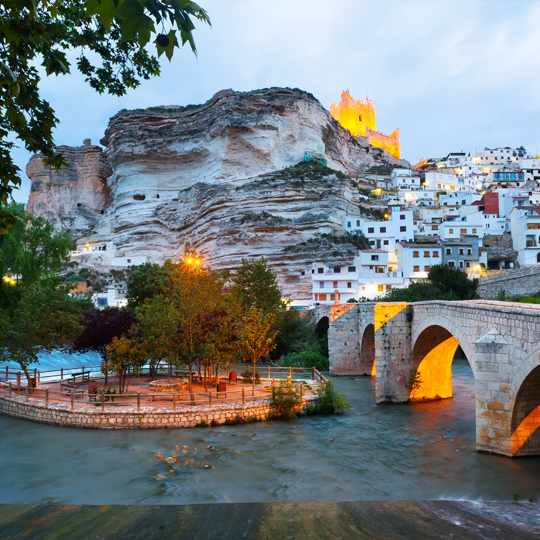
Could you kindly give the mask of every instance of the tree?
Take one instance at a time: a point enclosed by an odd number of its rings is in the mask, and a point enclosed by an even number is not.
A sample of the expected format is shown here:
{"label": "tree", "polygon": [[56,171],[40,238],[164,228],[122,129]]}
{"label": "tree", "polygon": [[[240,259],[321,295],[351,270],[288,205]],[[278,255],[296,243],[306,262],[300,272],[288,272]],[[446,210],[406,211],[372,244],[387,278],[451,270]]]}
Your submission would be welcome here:
{"label": "tree", "polygon": [[171,286],[170,277],[174,267],[170,260],[167,260],[162,267],[156,263],[146,263],[137,267],[130,276],[127,285],[128,292],[126,296],[128,303],[130,309],[134,309],[142,305],[144,301],[159,295],[165,295]]}
{"label": "tree", "polygon": [[28,369],[30,365],[38,361],[38,352],[47,351],[68,347],[76,336],[83,330],[80,321],[82,313],[88,309],[90,302],[86,299],[79,299],[68,296],[67,287],[62,286],[58,278],[45,278],[25,288],[22,293],[20,301],[12,314],[8,310],[0,309],[0,362],[15,362],[19,364],[27,377],[29,387],[33,385]]}
{"label": "tree", "polygon": [[133,312],[123,308],[108,307],[102,310],[94,308],[90,309],[84,313],[81,321],[82,331],[74,340],[72,344],[72,350],[83,353],[91,351],[96,352],[101,356],[106,375],[105,384],[107,384],[107,347],[111,344],[113,340],[126,334],[137,320]]}
{"label": "tree", "polygon": [[[239,334],[240,343],[246,359],[250,360],[253,364],[254,376],[257,362],[262,357],[267,356],[275,346],[276,333],[271,330],[276,316],[272,313],[266,313],[261,309],[252,307],[248,312],[241,317],[241,322]],[[255,383],[255,376],[253,378],[253,390]]]}
{"label": "tree", "polygon": [[275,313],[285,308],[285,304],[281,299],[281,292],[277,283],[276,275],[268,265],[266,260],[263,256],[260,259],[251,261],[243,257],[241,266],[237,269],[236,273],[231,276],[231,285],[230,290],[231,294],[239,304],[242,310],[247,312],[252,308],[262,309],[265,312]]}
{"label": "tree", "polygon": [[430,268],[428,275],[428,280],[444,294],[451,295],[455,295],[460,300],[466,300],[476,298],[479,281],[476,277],[471,280],[466,273],[456,268],[452,268],[446,265],[436,265]]}
{"label": "tree", "polygon": [[145,361],[144,352],[139,348],[137,340],[132,339],[127,334],[120,337],[114,337],[111,343],[107,346],[106,351],[108,362],[103,365],[102,369],[105,373],[112,372],[118,377],[119,393],[124,394],[127,390],[129,383],[130,375],[136,374]]}
{"label": "tree", "polygon": [[72,244],[71,236],[67,233],[61,233],[56,231],[50,222],[42,217],[35,217],[26,213],[22,204],[11,204],[8,208],[17,218],[16,224],[11,227],[6,235],[0,237],[0,275],[9,274],[19,276],[25,285],[31,284],[49,272],[54,272],[60,270],[63,263],[67,261]]}
{"label": "tree", "polygon": [[194,19],[210,24],[210,20],[205,10],[190,0],[5,0],[0,5],[0,234],[17,220],[5,208],[13,189],[21,183],[19,168],[14,163],[10,153],[15,144],[8,138],[13,132],[29,152],[43,152],[47,164],[58,167],[66,164],[62,156],[56,153],[52,132],[58,121],[50,104],[41,98],[39,86],[42,74],[37,66],[40,62],[47,76],[70,74],[71,67],[66,54],[68,50],[77,51],[77,67],[91,87],[101,93],[105,91],[118,96],[124,95],[128,89],[137,87],[142,79],[147,79],[160,73],[158,59],[147,50],[152,37],[158,57],[165,53],[170,62],[176,48],[188,43],[196,54],[196,49],[193,37]]}
{"label": "tree", "polygon": [[463,300],[472,299],[477,297],[478,279],[469,279],[466,273],[456,268],[452,268],[445,265],[437,265],[430,268],[427,281],[411,283],[407,288],[399,289],[395,288],[383,297],[383,301],[405,301],[409,302],[435,300]]}

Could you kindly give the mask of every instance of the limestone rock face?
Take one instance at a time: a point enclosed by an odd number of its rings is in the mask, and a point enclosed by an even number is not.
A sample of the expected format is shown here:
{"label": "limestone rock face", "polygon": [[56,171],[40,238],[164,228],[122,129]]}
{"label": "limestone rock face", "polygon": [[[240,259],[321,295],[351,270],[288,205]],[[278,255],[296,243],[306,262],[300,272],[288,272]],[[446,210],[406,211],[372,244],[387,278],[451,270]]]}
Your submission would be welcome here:
{"label": "limestone rock face", "polygon": [[26,169],[27,174],[32,181],[27,210],[34,215],[46,217],[58,230],[69,231],[76,237],[88,232],[98,224],[111,200],[107,179],[113,172],[100,146],[93,145],[88,138],[82,147],[59,146],[58,150],[64,157],[69,166],[57,170],[53,167],[44,164],[42,155],[33,155]]}
{"label": "limestone rock face", "polygon": [[[345,215],[359,215],[358,191],[344,172],[352,173],[377,165],[409,166],[380,149],[369,146],[367,139],[353,136],[338,124],[312,95],[297,89],[272,88],[243,93],[227,90],[219,92],[203,105],[184,107],[170,106],[120,112],[111,118],[102,142],[113,173],[107,180],[112,201],[89,233],[78,237],[79,244],[97,246],[84,260],[84,265],[107,269],[112,266],[144,261],[162,262],[168,258],[175,260],[182,255],[185,242],[190,242],[214,269],[231,269],[238,265],[242,257],[265,256],[276,271],[285,296],[311,297],[310,264],[321,260],[350,261],[356,252],[351,244],[336,245],[336,235],[343,235],[342,223]],[[308,150],[324,155],[333,170],[311,162],[299,165]],[[56,201],[50,201],[49,210],[54,214]]]}

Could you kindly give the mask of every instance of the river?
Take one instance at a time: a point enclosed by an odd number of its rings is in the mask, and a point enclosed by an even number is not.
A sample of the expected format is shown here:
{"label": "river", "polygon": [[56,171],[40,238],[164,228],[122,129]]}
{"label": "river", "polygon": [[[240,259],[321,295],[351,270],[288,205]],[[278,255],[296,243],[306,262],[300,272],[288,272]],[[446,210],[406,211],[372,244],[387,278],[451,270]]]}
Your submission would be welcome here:
{"label": "river", "polygon": [[[288,423],[274,421],[234,426],[169,430],[85,430],[44,425],[0,415],[0,503],[27,503],[60,502],[68,504],[171,504],[235,502],[381,500],[393,499],[540,500],[540,457],[513,459],[475,452],[474,381],[472,372],[466,360],[455,360],[453,364],[454,398],[438,402],[408,405],[375,405],[373,381],[369,378],[334,378],[335,386],[347,395],[352,407],[345,415],[307,417]],[[58,367],[68,359],[49,358],[50,367]],[[80,365],[91,363],[83,357]]]}

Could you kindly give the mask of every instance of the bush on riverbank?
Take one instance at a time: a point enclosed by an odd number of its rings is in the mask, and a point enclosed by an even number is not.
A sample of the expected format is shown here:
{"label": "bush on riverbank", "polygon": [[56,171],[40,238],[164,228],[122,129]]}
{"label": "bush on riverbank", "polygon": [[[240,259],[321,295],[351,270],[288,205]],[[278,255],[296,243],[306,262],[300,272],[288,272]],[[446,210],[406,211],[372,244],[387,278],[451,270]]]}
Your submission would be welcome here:
{"label": "bush on riverbank", "polygon": [[291,383],[286,380],[281,380],[272,389],[272,394],[270,400],[270,402],[272,413],[271,417],[275,419],[291,420],[297,417],[298,412],[302,405],[302,398],[299,386]]}
{"label": "bush on riverbank", "polygon": [[346,395],[336,390],[333,382],[327,382],[327,383],[318,387],[315,393],[317,397],[317,400],[312,414],[341,414],[346,410],[350,409],[350,405],[346,399]]}

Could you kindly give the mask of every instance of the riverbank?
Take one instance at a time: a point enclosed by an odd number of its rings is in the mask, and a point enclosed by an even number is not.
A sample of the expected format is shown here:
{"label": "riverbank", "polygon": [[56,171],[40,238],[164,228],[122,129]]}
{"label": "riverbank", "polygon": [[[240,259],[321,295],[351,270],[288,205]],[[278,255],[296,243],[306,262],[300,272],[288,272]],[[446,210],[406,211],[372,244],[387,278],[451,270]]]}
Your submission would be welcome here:
{"label": "riverbank", "polygon": [[383,539],[387,540],[418,539],[428,540],[441,538],[506,540],[510,538],[535,539],[540,536],[540,516],[538,504],[521,502],[417,501],[355,501],[351,502],[267,503],[166,505],[79,506],[71,505],[0,505],[0,538],[26,540],[41,538],[61,538],[65,540],[85,538],[104,540],[122,538],[149,540],[166,538],[232,540],[247,538],[254,540],[309,539]]}

